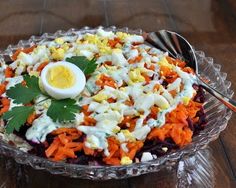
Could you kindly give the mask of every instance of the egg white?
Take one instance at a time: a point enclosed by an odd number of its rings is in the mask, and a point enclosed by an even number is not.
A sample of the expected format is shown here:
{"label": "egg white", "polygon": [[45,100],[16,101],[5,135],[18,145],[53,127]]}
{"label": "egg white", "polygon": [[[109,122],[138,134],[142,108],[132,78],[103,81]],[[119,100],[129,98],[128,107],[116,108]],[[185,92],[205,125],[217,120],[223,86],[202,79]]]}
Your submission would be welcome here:
{"label": "egg white", "polygon": [[[71,63],[63,61],[61,61],[54,63],[50,63],[42,70],[41,75],[41,79],[43,88],[46,92],[47,94],[56,99],[61,99],[72,98],[72,99],[76,97],[81,93],[85,86],[86,80],[84,73],[75,65]],[[63,88],[65,89],[59,88],[57,88],[49,84],[47,78],[47,74],[50,69],[51,68],[56,66],[63,66],[69,69],[72,73],[75,79],[75,81],[74,85],[68,88]]]}

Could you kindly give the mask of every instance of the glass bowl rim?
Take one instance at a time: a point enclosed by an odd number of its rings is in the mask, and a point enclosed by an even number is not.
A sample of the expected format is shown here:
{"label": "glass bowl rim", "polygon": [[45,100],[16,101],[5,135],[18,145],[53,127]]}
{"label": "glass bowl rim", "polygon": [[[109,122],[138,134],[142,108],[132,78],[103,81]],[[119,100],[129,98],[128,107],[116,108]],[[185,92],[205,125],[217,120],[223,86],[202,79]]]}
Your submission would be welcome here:
{"label": "glass bowl rim", "polygon": [[[87,165],[71,164],[63,162],[54,162],[42,157],[39,157],[25,152],[20,150],[16,147],[12,146],[5,142],[0,139],[0,154],[8,155],[14,158],[18,163],[22,164],[26,164],[31,166],[37,169],[44,169],[54,174],[60,174],[73,177],[78,177],[86,179],[103,179],[101,178],[96,178],[92,173],[84,176],[70,175],[62,173],[55,173],[49,168],[49,166],[55,169],[61,167],[65,169],[70,168],[78,170],[100,170],[106,172],[107,170],[116,171],[127,169],[132,169],[136,167],[138,168],[143,166],[150,167],[158,166],[162,168],[168,166],[172,166],[172,163],[177,162],[185,156],[190,155],[194,155],[194,153],[205,146],[210,142],[216,139],[208,136],[201,144],[196,144],[193,142],[184,147],[171,152],[169,154],[162,156],[150,161],[135,163],[129,165],[123,166],[101,166]],[[129,27],[118,28],[114,26],[108,27],[104,27],[100,26],[95,28],[91,28],[86,26],[80,29],[71,28],[67,31],[59,30],[54,33],[45,33],[40,36],[31,36],[29,40],[21,40],[15,45],[9,45],[6,50],[0,51],[0,62],[4,61],[4,56],[10,56],[17,49],[24,47],[31,46],[45,41],[54,39],[58,37],[65,36],[76,35],[79,33],[91,33],[95,32],[98,28],[102,28],[108,31],[120,31],[135,34],[141,34],[146,33],[141,29],[137,29],[133,30],[128,28]],[[226,124],[225,126],[217,127],[219,128],[216,133],[218,136],[220,132],[224,130],[232,114],[232,112],[222,105],[222,107],[225,111],[225,116],[222,120],[222,125]],[[225,94],[231,97],[233,96],[233,92],[230,88],[230,82],[226,80],[226,76],[222,80],[223,83],[228,82],[227,85],[229,87],[224,86]],[[200,51],[195,51],[200,57],[205,58],[213,62],[213,59],[205,56],[204,52]],[[221,76],[227,73],[220,72],[220,65],[214,64],[215,71]],[[107,180],[112,178],[117,179],[124,178],[123,177],[108,177]],[[200,134],[195,136],[193,139],[202,136],[202,131]],[[160,170],[156,168],[150,171],[151,172]],[[141,172],[140,174],[149,173],[147,172]],[[205,133],[208,135],[210,133]],[[19,157],[23,159],[19,159]]]}

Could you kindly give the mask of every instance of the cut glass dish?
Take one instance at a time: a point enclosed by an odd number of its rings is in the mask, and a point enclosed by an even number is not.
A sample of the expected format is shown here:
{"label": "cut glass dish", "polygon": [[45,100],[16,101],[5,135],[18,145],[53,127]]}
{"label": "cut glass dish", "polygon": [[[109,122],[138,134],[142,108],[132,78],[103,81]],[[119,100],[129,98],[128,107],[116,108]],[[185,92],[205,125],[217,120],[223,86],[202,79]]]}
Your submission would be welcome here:
{"label": "cut glass dish", "polygon": [[[136,163],[125,166],[94,166],[71,164],[60,162],[52,162],[45,158],[41,158],[25,152],[18,149],[1,140],[0,141],[0,154],[9,157],[13,157],[16,161],[18,163],[31,166],[35,169],[41,170],[43,169],[48,171],[53,174],[63,175],[70,177],[96,180],[119,179],[135,176],[152,172],[156,172],[166,168],[169,169],[175,169],[179,165],[179,161],[192,156],[201,149],[206,147],[208,143],[218,138],[220,132],[225,129],[232,114],[230,110],[213,97],[206,92],[206,102],[204,106],[208,122],[204,130],[200,131],[199,134],[195,135],[191,143],[180,149],[173,151],[168,154],[151,161]],[[231,83],[226,80],[227,74],[220,71],[221,67],[219,64],[214,64],[212,58],[205,56],[204,52],[200,51],[196,51],[199,67],[199,74],[205,79],[209,80],[209,83],[218,90],[230,97],[233,97],[233,91],[230,89]],[[72,29],[65,31],[60,30],[53,34],[46,33],[41,36],[33,36],[28,40],[22,40],[16,45],[9,45],[7,49],[0,52],[0,62],[9,60],[11,55],[19,48],[25,48],[41,42],[50,41],[62,36],[71,36],[76,35],[79,33],[94,33],[98,28],[94,28],[85,27],[79,30],[75,29]],[[127,28],[118,28],[114,27],[104,28],[104,30],[113,31],[119,31],[142,35],[143,31],[141,30],[131,30]]]}

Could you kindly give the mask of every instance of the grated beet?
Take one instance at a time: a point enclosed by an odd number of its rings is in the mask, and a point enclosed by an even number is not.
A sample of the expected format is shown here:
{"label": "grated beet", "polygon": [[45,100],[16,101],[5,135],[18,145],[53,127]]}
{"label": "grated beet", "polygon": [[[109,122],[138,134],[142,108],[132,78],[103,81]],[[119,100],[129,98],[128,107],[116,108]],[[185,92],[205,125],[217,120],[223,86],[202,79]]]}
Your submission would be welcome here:
{"label": "grated beet", "polygon": [[193,131],[194,133],[194,128],[193,121],[188,117],[187,119],[188,125],[192,132]]}
{"label": "grated beet", "polygon": [[37,144],[39,143],[29,142],[29,144],[34,148],[29,151],[27,151],[31,154],[38,155],[36,156],[42,157],[46,157],[45,152],[46,149],[45,144],[41,143]]}
{"label": "grated beet", "polygon": [[[149,152],[156,155],[158,157],[165,155],[165,154],[170,152],[179,148],[174,142],[171,138],[168,138],[163,141],[157,139],[155,140],[146,140],[144,145],[142,149],[138,152],[137,153],[135,157],[139,159],[141,159],[143,152]],[[72,164],[89,165],[93,165],[97,166],[102,165],[107,165],[103,162],[102,157],[102,153],[97,152],[94,156],[91,156],[85,155],[83,151],[76,153],[77,157],[78,158],[72,159],[70,158],[66,160],[66,162]],[[191,119],[187,118],[188,125],[191,130],[192,130],[194,135],[198,134],[200,132],[199,131],[203,130],[206,125],[206,115],[203,108],[202,108],[197,112],[196,117],[199,117],[199,121],[197,123],[193,123]],[[55,136],[51,134],[48,134],[46,138],[46,142],[45,143],[41,143],[39,144],[28,141],[29,144],[33,146],[33,148],[29,153],[42,157],[46,157],[45,155],[45,151],[48,145],[50,145],[53,141]],[[196,86],[198,85],[193,85],[197,92],[196,97],[195,95],[194,101],[202,103],[205,101],[204,91],[203,91],[202,87]],[[22,138],[26,140],[25,135],[26,132],[29,127],[30,126],[25,125],[21,127],[20,131],[15,131],[14,133]],[[86,137],[85,133],[76,141],[81,142],[83,142]],[[167,86],[164,80],[162,84],[165,88]],[[164,147],[168,148],[167,152],[162,149]]]}
{"label": "grated beet", "polygon": [[100,156],[95,156],[97,157],[85,155],[83,151],[82,152],[78,152],[76,153],[77,157],[78,158],[73,159],[69,158],[66,162],[72,164],[88,165],[96,165],[94,166],[104,165],[103,160],[102,162],[102,158],[101,154]]}
{"label": "grated beet", "polygon": [[5,62],[6,65],[9,65],[14,62],[11,60]]}
{"label": "grated beet", "polygon": [[26,131],[29,130],[27,129],[31,127],[26,124],[22,125],[24,126],[21,126],[19,131],[14,131],[14,134],[25,140],[27,140],[25,134],[26,136]]}
{"label": "grated beet", "polygon": [[49,134],[46,136],[46,140],[49,145],[53,142],[55,136],[51,134]]}
{"label": "grated beet", "polygon": [[[197,86],[197,93],[193,100],[200,103],[204,103],[205,99],[204,91],[202,87],[201,86]],[[196,88],[196,86],[192,86],[195,88]]]}
{"label": "grated beet", "polygon": [[[145,144],[142,149],[138,152],[137,151],[136,157],[140,159],[141,159],[143,152],[149,152],[156,155],[158,157],[162,156],[168,152],[172,151],[170,150],[178,149],[178,147],[171,138],[168,138],[163,141],[159,140],[160,139],[152,140],[147,140],[145,143]],[[168,148],[168,151],[166,152],[161,148],[166,147]]]}
{"label": "grated beet", "polygon": [[168,83],[165,79],[161,84],[166,90]]}

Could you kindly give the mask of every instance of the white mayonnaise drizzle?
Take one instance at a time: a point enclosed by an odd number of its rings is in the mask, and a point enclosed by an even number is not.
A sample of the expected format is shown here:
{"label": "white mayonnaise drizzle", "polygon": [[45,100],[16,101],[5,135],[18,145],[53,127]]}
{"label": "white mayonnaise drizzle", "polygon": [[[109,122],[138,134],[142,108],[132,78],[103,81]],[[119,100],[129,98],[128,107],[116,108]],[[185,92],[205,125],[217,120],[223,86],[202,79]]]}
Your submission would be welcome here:
{"label": "white mayonnaise drizzle", "polygon": [[[82,99],[76,102],[80,105],[89,105],[88,111],[92,113],[90,116],[96,120],[96,126],[88,126],[82,125],[84,114],[80,113],[76,114],[76,119],[74,125],[70,124],[61,124],[53,122],[51,118],[46,115],[47,108],[50,104],[50,100],[43,103],[35,107],[37,113],[42,113],[42,115],[34,121],[31,127],[27,130],[26,135],[27,139],[37,143],[45,141],[47,134],[60,127],[66,126],[67,127],[75,126],[86,135],[86,146],[93,149],[103,149],[105,156],[109,155],[107,139],[108,136],[115,136],[121,142],[121,146],[124,151],[129,152],[125,142],[133,139],[140,140],[145,140],[148,134],[153,127],[162,127],[165,123],[165,115],[175,109],[177,105],[183,102],[183,97],[192,98],[195,92],[192,86],[196,81],[195,76],[182,71],[180,68],[169,64],[179,76],[173,83],[168,85],[166,89],[161,86],[159,91],[153,91],[154,86],[162,83],[163,79],[159,75],[160,66],[159,62],[163,60],[167,54],[143,44],[137,45],[132,44],[144,43],[144,37],[136,35],[129,35],[121,40],[125,43],[121,49],[102,49],[108,51],[107,54],[101,55],[95,62],[100,66],[87,81],[85,90],[82,94]],[[20,75],[28,65],[32,66],[34,72],[42,62],[50,59],[50,47],[61,47],[56,41],[41,43],[31,54],[22,53],[16,61],[10,65]],[[77,41],[84,37],[81,34],[76,37],[65,36],[60,39],[63,43],[67,42],[71,43],[71,47],[64,51],[64,59],[77,55],[83,55],[90,59],[94,57],[99,51],[101,47],[96,42],[86,41],[85,42]],[[135,128],[132,132],[123,132],[118,125],[121,123],[125,115],[134,115],[138,117]],[[96,85],[96,81],[102,73],[112,78],[116,83],[119,89],[117,89],[107,86],[101,89],[101,87]],[[114,39],[116,36],[113,32],[98,29],[96,35],[102,40]],[[161,109],[157,115],[157,120],[150,118],[144,126],[144,120],[150,113],[150,109],[153,105],[157,105]],[[23,81],[23,76],[21,76],[5,79],[8,81],[7,89]],[[143,58],[138,62],[134,64],[129,64],[129,60],[135,59],[139,54]],[[142,77],[143,73],[153,78],[147,85]],[[134,107],[126,106],[125,101],[132,99],[134,103]],[[176,89],[177,94],[174,98],[169,92]],[[104,65],[100,65],[107,61],[111,61],[113,66]],[[109,97],[116,100],[113,104],[106,101]],[[94,99],[93,96],[98,94],[105,99]],[[143,161],[151,159],[151,156],[143,156]],[[92,39],[92,34],[87,34],[86,36]],[[129,73],[133,70],[132,79]],[[147,68],[151,66],[155,67],[151,70]],[[179,91],[182,83],[183,90]],[[37,100],[42,100],[42,96]],[[11,108],[15,105],[11,103]]]}

